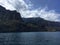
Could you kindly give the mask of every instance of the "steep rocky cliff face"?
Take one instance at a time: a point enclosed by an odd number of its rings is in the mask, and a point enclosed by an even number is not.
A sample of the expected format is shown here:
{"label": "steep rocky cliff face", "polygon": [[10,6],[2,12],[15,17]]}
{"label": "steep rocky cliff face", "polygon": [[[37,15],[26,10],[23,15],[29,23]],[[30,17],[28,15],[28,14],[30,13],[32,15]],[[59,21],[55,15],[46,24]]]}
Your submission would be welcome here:
{"label": "steep rocky cliff face", "polygon": [[17,20],[22,21],[22,19],[20,15],[17,11],[10,11],[5,9],[4,7],[0,6],[0,20],[4,21],[11,20]]}
{"label": "steep rocky cliff face", "polygon": [[17,31],[17,26],[19,29],[19,26],[18,26],[22,21],[21,15],[16,11],[10,11],[5,9],[4,7],[0,6],[0,32],[10,32],[14,31],[12,32]]}
{"label": "steep rocky cliff face", "polygon": [[[23,32],[36,31],[45,31],[45,29],[44,25],[42,30],[41,26],[33,23],[27,22],[29,23],[25,23],[21,17],[21,16],[18,12],[14,11],[10,11],[5,9],[4,7],[0,6],[0,32]],[[27,19],[27,21],[28,21],[28,20]],[[33,21],[32,20],[32,22],[33,22]]]}
{"label": "steep rocky cliff face", "polygon": [[23,18],[22,20],[21,15],[21,14],[16,11],[10,11],[5,9],[4,7],[0,6],[0,32],[36,32],[41,31],[39,32],[44,31],[56,31],[56,30],[60,31],[60,23],[56,22],[53,22],[47,21],[41,18],[27,18],[29,19]]}

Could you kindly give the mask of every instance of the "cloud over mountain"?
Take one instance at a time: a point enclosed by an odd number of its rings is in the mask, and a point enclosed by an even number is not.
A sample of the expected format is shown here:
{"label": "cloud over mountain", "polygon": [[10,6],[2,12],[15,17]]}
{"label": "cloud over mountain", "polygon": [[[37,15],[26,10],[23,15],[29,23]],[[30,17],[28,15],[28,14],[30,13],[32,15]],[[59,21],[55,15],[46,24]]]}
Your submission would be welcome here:
{"label": "cloud over mountain", "polygon": [[[17,10],[17,12],[20,12],[22,17],[26,18],[33,17],[40,17],[46,19],[44,20],[56,21],[60,21],[59,16],[60,18],[60,14],[58,13],[54,10],[49,10],[48,6],[36,8],[37,9],[33,9],[35,5],[33,4],[35,3],[33,3],[29,0],[24,1],[26,0],[0,0],[0,5],[1,5],[7,9],[10,10]],[[31,10],[30,11],[30,9],[31,9]]]}

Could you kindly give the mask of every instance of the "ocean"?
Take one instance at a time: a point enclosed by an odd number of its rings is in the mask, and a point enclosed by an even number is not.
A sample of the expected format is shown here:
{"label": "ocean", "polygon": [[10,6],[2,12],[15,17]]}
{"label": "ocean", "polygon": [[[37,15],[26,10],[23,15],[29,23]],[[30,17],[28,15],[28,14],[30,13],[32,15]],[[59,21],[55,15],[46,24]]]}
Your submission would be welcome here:
{"label": "ocean", "polygon": [[0,33],[0,45],[60,45],[60,32],[22,32],[16,33],[18,32],[14,33]]}

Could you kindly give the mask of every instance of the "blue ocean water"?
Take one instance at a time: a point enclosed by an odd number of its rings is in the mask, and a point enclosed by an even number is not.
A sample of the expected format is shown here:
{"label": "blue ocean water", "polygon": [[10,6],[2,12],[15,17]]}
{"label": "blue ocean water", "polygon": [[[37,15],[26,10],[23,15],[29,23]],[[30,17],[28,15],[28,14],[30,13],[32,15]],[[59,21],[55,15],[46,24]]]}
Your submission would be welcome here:
{"label": "blue ocean water", "polygon": [[60,32],[21,32],[19,33],[0,33],[0,45],[60,45]]}

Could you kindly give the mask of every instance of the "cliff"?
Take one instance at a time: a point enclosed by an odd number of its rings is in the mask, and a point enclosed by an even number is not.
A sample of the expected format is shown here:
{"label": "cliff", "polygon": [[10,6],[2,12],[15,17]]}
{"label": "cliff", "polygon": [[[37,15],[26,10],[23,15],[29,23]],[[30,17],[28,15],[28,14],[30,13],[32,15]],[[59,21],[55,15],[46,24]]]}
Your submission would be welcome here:
{"label": "cliff", "polygon": [[59,26],[60,23],[56,22],[53,22],[45,20],[39,17],[37,18],[21,18],[21,14],[16,11],[14,11],[6,10],[4,7],[0,6],[0,32],[35,32],[48,31],[59,31],[60,29],[60,24]]}

